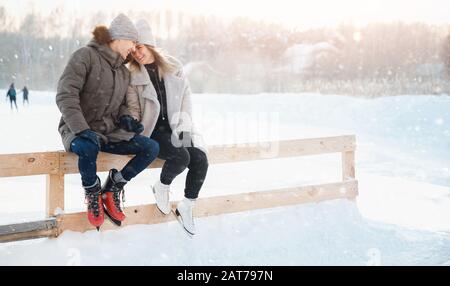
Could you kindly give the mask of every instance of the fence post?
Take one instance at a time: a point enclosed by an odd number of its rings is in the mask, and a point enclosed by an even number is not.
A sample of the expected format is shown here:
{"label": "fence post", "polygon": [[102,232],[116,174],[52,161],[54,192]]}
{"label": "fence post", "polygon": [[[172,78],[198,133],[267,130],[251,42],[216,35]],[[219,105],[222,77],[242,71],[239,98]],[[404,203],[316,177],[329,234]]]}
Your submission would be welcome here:
{"label": "fence post", "polygon": [[60,164],[60,158],[61,154],[58,154],[58,174],[47,174],[46,181],[46,213],[47,217],[51,217],[55,216],[55,212],[58,207],[62,212],[64,209],[64,175],[61,171]]}
{"label": "fence post", "polygon": [[349,151],[347,152],[342,152],[342,171],[343,181],[352,180],[356,178],[355,173],[355,152],[353,151]]}
{"label": "fence post", "polygon": [[[356,178],[355,173],[355,151],[349,151],[345,152],[342,152],[342,176],[343,182],[350,181],[348,180],[353,180]],[[353,198],[349,198],[349,200],[354,201],[356,201],[356,197],[351,197]]]}

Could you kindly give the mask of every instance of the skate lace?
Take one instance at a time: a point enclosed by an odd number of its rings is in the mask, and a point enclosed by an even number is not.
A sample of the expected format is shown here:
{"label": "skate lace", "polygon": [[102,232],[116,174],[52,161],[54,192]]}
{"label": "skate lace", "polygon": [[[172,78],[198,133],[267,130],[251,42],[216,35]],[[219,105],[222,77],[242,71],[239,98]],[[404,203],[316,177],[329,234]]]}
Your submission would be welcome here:
{"label": "skate lace", "polygon": [[[122,210],[124,207],[123,201],[124,203],[125,201],[125,191],[123,188],[116,185],[113,185],[112,189],[113,193],[113,198],[114,204],[118,211],[122,212]],[[122,205],[121,207],[121,202],[120,198],[122,194]]]}
{"label": "skate lace", "polygon": [[[122,212],[122,210],[124,207],[123,201],[124,203],[125,201],[125,194],[124,190],[121,191],[113,194],[113,198],[115,206],[118,210],[118,211]],[[121,203],[120,196],[122,193],[122,205]]]}
{"label": "skate lace", "polygon": [[99,197],[100,193],[99,192],[97,193],[90,193],[86,194],[86,200],[85,202],[88,206],[88,211],[92,211],[94,215],[94,216],[98,217],[100,212],[99,205]]}
{"label": "skate lace", "polygon": [[159,197],[163,196],[165,198],[169,197],[173,195],[173,193],[172,189],[166,189],[168,190],[164,190],[161,192],[157,192],[159,193]]}
{"label": "skate lace", "polygon": [[194,218],[193,209],[192,208],[190,214],[191,218],[192,224],[195,228]]}
{"label": "skate lace", "polygon": [[195,227],[194,218],[194,209],[192,205],[190,206],[189,207],[190,212],[189,212],[191,220],[193,226]]}

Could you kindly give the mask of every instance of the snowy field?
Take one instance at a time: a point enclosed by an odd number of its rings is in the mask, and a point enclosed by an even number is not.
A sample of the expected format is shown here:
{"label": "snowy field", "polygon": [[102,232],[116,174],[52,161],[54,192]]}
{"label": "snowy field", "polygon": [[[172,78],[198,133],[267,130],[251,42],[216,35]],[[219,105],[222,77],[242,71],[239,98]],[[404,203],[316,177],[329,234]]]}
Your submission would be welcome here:
{"label": "snowy field", "polygon": [[[55,240],[44,239],[4,244],[0,244],[0,265],[261,265],[450,265],[450,96],[402,96],[373,99],[359,99],[351,97],[304,94],[221,95],[213,94],[194,95],[195,120],[209,145],[217,145],[355,134],[357,138],[356,169],[360,195],[355,202],[338,200],[322,203],[270,209],[199,219],[197,225],[199,234],[193,239],[188,238],[176,222],[158,225],[128,227],[115,231],[78,233],[67,232]],[[325,155],[216,165],[212,165],[200,197],[267,190],[302,185],[340,181],[340,154]],[[1,102],[0,107],[1,154],[61,150],[62,146],[57,127],[60,115],[54,103],[54,93],[31,92],[31,106],[23,108],[19,102],[19,112],[11,112],[8,104]],[[0,179],[0,224],[44,218],[45,178],[41,176]],[[127,205],[131,205],[154,202],[149,186],[159,177],[159,170],[148,170],[127,186]],[[85,210],[83,194],[78,174],[66,178],[66,212]],[[178,201],[183,196],[184,174],[174,181],[173,199]]]}

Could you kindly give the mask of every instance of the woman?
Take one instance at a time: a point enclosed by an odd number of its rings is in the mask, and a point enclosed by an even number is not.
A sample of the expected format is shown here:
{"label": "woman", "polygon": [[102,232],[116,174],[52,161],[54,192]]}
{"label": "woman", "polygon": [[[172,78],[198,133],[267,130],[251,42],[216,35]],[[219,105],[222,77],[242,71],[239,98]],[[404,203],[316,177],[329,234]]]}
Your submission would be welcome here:
{"label": "woman", "polygon": [[195,226],[193,214],[193,208],[206,176],[208,168],[207,152],[202,138],[195,130],[192,125],[191,96],[190,88],[187,80],[183,74],[181,63],[163,53],[155,48],[155,42],[150,28],[146,20],[140,20],[135,24],[138,31],[138,44],[132,53],[133,59],[130,66],[131,74],[131,81],[127,95],[127,104],[132,116],[143,124],[144,128],[143,136],[148,136],[157,141],[160,146],[159,158],[165,160],[159,181],[153,186],[153,190],[158,208],[164,214],[169,214],[171,210],[169,199],[170,186],[174,179],[187,168],[188,170],[185,186],[185,197],[178,205],[176,211],[186,231],[191,234],[195,234]]}
{"label": "woman", "polygon": [[[127,108],[125,99],[131,74],[125,65],[125,60],[134,48],[138,36],[136,28],[129,18],[121,14],[112,21],[109,28],[102,26],[96,27],[93,33],[94,37],[87,46],[75,51],[71,57],[58,83],[56,102],[62,114],[59,127],[65,149],[78,155],[79,159],[78,165],[86,198],[88,219],[90,223],[98,229],[103,223],[105,214],[115,223],[119,226],[125,218],[121,205],[121,195],[124,191],[124,186],[147,167],[157,156],[159,149],[158,143],[148,137],[137,135],[143,131],[143,126],[133,119]],[[110,170],[108,177],[102,187],[97,173],[96,166],[97,157],[100,151],[123,155],[135,155],[121,171],[114,169]]]}

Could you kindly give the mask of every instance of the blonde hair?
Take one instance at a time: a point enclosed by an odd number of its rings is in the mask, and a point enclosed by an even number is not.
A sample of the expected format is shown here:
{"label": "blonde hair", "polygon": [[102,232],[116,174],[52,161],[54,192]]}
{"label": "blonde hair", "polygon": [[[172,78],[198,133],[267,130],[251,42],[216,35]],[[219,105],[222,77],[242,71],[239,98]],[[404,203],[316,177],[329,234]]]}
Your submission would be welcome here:
{"label": "blonde hair", "polygon": [[[178,67],[176,63],[171,56],[169,56],[166,52],[161,49],[158,49],[152,46],[148,45],[144,45],[152,54],[154,56],[155,62],[153,62],[157,65],[158,69],[159,76],[160,80],[162,78],[164,74],[170,74],[175,73],[178,69]],[[140,64],[133,58],[131,58],[130,67],[131,70],[137,69],[140,70]]]}

